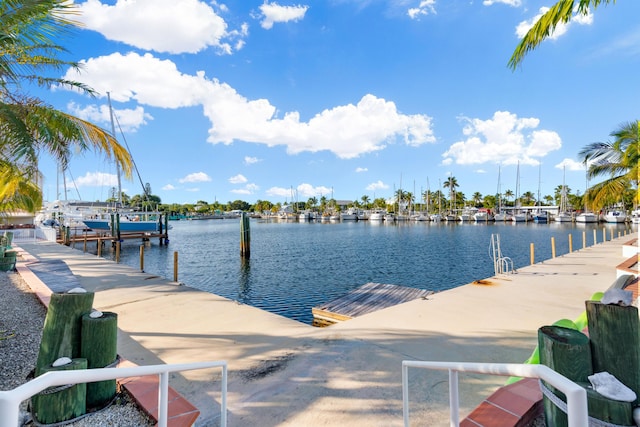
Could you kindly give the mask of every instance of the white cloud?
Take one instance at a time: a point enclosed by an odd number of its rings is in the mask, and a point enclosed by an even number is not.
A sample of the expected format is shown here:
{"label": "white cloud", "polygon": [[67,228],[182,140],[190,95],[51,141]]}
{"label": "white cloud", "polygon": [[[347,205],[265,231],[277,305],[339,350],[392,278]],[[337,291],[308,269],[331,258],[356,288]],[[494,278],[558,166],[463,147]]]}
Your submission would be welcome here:
{"label": "white cloud", "polygon": [[[120,129],[124,132],[135,132],[140,126],[148,124],[147,120],[154,120],[150,114],[144,112],[144,107],[138,106],[134,109],[113,109],[114,121],[114,125],[116,129],[116,137],[120,134]],[[109,108],[107,104],[99,106],[90,105],[83,108],[72,102],[67,105],[67,110],[72,114],[80,118],[99,125],[106,129],[111,130],[111,118]]]}
{"label": "white cloud", "polygon": [[303,19],[309,6],[295,5],[297,6],[282,6],[274,2],[270,3],[266,2],[259,7],[264,18],[261,23],[262,28],[267,29],[271,29],[275,23],[283,23],[291,21],[295,22]]}
{"label": "white cloud", "polygon": [[87,172],[84,176],[74,179],[75,184],[79,187],[111,186],[111,187],[119,185],[118,184],[117,174],[111,174],[99,172]]}
{"label": "white cloud", "polygon": [[231,193],[245,195],[250,195],[254,194],[258,191],[260,187],[259,186],[255,184],[249,183],[244,188],[234,189],[230,190]]}
{"label": "white cloud", "polygon": [[[554,40],[565,34],[573,22],[580,25],[591,25],[593,22],[593,16],[590,12],[586,15],[578,14],[574,14],[573,18],[567,23],[558,22],[558,24],[548,38]],[[516,28],[516,34],[518,38],[522,39],[533,26],[549,9],[548,7],[540,7],[538,14],[529,20],[523,21],[518,24]]]}
{"label": "white cloud", "polygon": [[382,181],[378,180],[379,181],[369,184],[366,188],[366,190],[369,191],[381,190],[388,189],[389,187],[389,185],[383,183]]}
{"label": "white cloud", "polygon": [[382,150],[389,144],[398,141],[410,146],[416,146],[437,141],[433,134],[431,117],[422,114],[406,115],[399,112],[394,103],[370,94],[364,95],[357,103],[333,107],[317,114],[307,122],[301,121],[298,111],[286,112],[282,118],[276,117],[277,109],[266,99],[249,100],[236,92],[232,87],[215,79],[209,81],[201,71],[195,75],[187,75],[178,71],[176,65],[168,60],[159,60],[150,54],[140,55],[136,53],[116,54],[82,61],[83,73],[79,74],[71,69],[63,77],[85,83],[100,93],[110,92],[113,100],[119,102],[135,101],[152,107],[169,108],[200,106],[211,123],[208,142],[230,144],[235,140],[272,146],[284,145],[290,155],[306,152],[330,151],[340,158],[354,158],[366,153]]}
{"label": "white cloud", "polygon": [[367,172],[368,170],[368,168],[362,167],[357,167],[355,170],[356,174],[357,173]]}
{"label": "white cloud", "polygon": [[244,161],[245,164],[249,165],[257,163],[261,161],[262,160],[256,157],[245,156]]}
{"label": "white cloud", "polygon": [[584,172],[586,170],[585,165],[581,162],[579,162],[569,158],[565,158],[559,164],[555,165],[555,168],[559,169],[563,169],[571,171],[580,171]]}
{"label": "white cloud", "polygon": [[303,201],[311,197],[320,197],[331,193],[332,189],[324,186],[313,186],[310,184],[304,183],[299,185],[294,189],[290,188],[274,187],[271,188],[266,191],[267,195],[272,196],[288,198],[289,201],[297,199]]}
{"label": "white cloud", "polygon": [[227,180],[232,184],[240,184],[245,183],[248,181],[247,178],[240,174],[237,175],[232,177]]}
{"label": "white cloud", "polygon": [[163,185],[162,190],[168,191],[171,191],[176,189],[177,188],[170,184],[168,184],[164,186]]}
{"label": "white cloud", "polygon": [[183,178],[179,179],[180,184],[181,183],[186,183],[205,182],[209,182],[212,180],[211,179],[206,173],[202,172],[196,172],[198,173],[194,173],[190,174]]}
{"label": "white cloud", "polygon": [[98,0],[88,0],[78,5],[81,13],[77,19],[89,29],[100,33],[109,40],[121,42],[145,50],[177,54],[182,53],[196,53],[210,47],[216,48],[219,52],[228,54],[232,52],[232,43],[238,46],[237,40],[247,36],[247,27],[243,24],[239,30],[229,31],[227,23],[206,2],[195,0],[118,0],[112,5],[104,4]]}
{"label": "white cloud", "polygon": [[435,5],[437,0],[421,0],[418,7],[410,8],[407,12],[408,16],[412,19],[417,19],[421,16],[432,14],[436,14]]}
{"label": "white cloud", "polygon": [[484,0],[482,5],[489,6],[490,6],[494,4],[505,4],[514,7],[518,7],[522,5],[522,0]]}
{"label": "white cloud", "polygon": [[195,187],[191,188],[187,188],[186,191],[191,192],[199,192],[200,190],[199,188]]}
{"label": "white cloud", "polygon": [[467,139],[453,143],[443,155],[443,164],[448,165],[454,163],[463,165],[491,163],[515,164],[519,162],[525,164],[538,165],[540,161],[535,158],[542,158],[552,151],[560,149],[562,144],[560,136],[555,132],[547,130],[535,130],[539,124],[539,119],[533,118],[518,118],[516,114],[505,111],[496,111],[492,118],[487,120],[462,118],[466,123],[462,131]]}

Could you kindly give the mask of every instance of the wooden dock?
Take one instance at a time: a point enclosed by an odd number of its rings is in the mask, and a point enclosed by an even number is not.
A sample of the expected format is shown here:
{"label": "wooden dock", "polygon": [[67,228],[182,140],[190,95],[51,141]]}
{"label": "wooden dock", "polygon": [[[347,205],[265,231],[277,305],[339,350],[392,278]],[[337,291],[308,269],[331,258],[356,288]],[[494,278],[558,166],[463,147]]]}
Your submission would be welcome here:
{"label": "wooden dock", "polygon": [[345,295],[329,302],[317,306],[312,308],[313,319],[313,326],[328,326],[335,323],[347,320],[385,308],[431,295],[433,291],[388,284],[368,283]]}

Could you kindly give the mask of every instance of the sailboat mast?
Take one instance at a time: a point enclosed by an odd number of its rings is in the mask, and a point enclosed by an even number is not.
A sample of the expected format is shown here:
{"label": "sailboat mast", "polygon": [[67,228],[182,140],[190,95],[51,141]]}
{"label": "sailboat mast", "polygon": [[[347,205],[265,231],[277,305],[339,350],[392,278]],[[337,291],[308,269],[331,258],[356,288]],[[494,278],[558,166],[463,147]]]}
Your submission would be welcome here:
{"label": "sailboat mast", "polygon": [[[118,162],[116,162],[116,166],[117,182],[118,188],[117,201],[119,206],[123,205],[122,204],[121,176],[120,169]],[[117,139],[116,136],[115,126],[113,112],[111,104],[110,94],[111,93],[107,92],[108,102],[110,115],[111,127],[113,137]]]}

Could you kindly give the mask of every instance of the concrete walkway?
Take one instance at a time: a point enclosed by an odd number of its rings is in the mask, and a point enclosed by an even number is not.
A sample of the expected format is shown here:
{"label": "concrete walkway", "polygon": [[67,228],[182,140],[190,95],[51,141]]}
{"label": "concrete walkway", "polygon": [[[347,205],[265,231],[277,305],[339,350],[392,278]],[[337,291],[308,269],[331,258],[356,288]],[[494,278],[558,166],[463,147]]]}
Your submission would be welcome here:
{"label": "concrete walkway", "polygon": [[[616,278],[615,266],[624,261],[621,244],[637,237],[635,233],[518,270],[517,274],[486,279],[483,285],[470,284],[363,316],[331,327],[319,329],[214,295],[176,284],[165,279],[62,246],[48,243],[20,244],[23,249],[40,260],[63,259],[85,288],[95,292],[95,309],[117,312],[119,329],[118,353],[139,365],[217,360],[227,360],[229,365],[229,426],[402,426],[401,361],[412,360],[522,363],[537,344],[537,329],[563,318],[576,319],[584,309],[584,302],[595,292],[605,290]],[[446,372],[411,370],[410,383],[412,425],[448,426],[448,388]],[[218,425],[219,407],[219,370],[186,372],[172,376],[169,384],[202,411],[196,426]],[[460,388],[462,417],[466,415],[505,381],[504,377],[461,374]]]}

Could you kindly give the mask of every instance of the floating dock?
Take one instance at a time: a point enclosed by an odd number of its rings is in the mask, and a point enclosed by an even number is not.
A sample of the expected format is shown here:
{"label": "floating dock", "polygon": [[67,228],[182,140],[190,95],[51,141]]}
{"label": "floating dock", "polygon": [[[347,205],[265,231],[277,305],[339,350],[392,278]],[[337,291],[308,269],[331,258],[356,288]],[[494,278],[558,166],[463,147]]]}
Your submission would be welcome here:
{"label": "floating dock", "polygon": [[345,295],[329,302],[317,306],[312,308],[313,320],[313,326],[328,326],[335,323],[348,320],[369,313],[399,304],[421,298],[425,298],[434,293],[432,291],[401,286],[389,284],[368,283]]}

